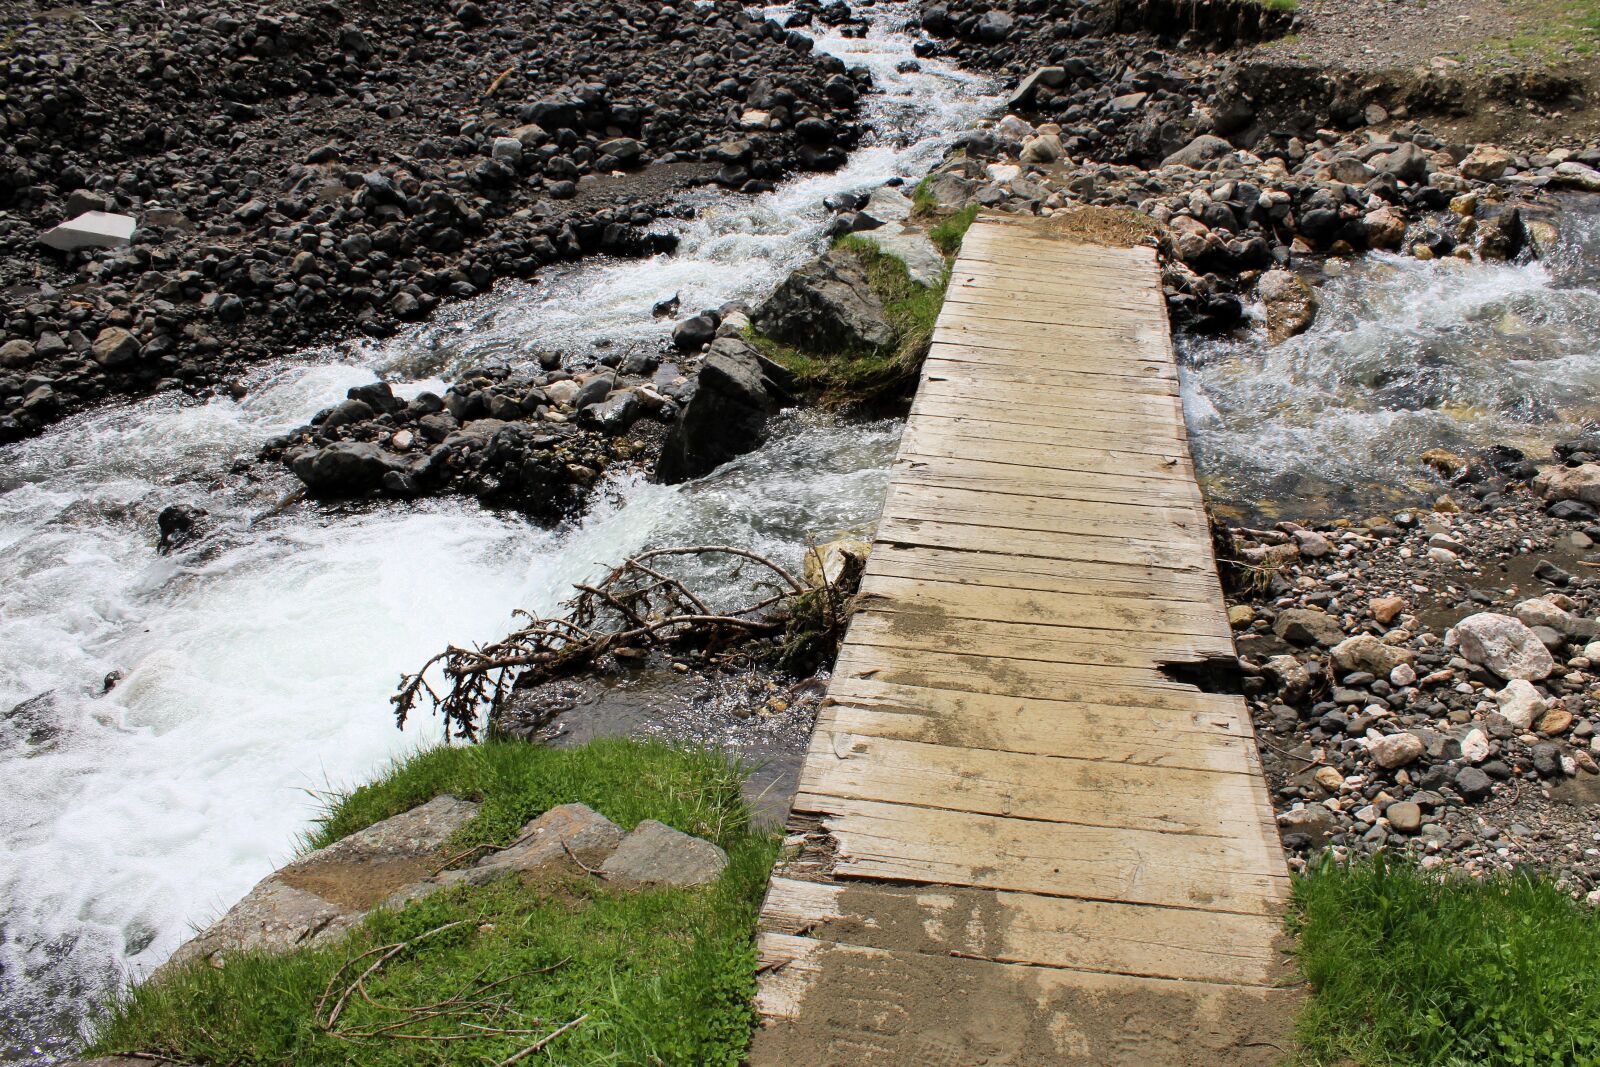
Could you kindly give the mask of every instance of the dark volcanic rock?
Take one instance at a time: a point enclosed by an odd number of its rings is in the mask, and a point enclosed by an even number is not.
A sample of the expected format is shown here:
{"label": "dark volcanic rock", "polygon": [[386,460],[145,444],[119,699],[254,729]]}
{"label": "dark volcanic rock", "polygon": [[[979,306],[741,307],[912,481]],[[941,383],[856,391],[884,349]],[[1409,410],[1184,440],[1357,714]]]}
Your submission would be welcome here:
{"label": "dark volcanic rock", "polygon": [[786,390],[777,378],[777,372],[750,344],[731,337],[714,341],[698,376],[694,393],[665,441],[656,474],[663,482],[676,483],[706,474],[725,461],[756,449],[764,440],[768,418],[789,398]]}
{"label": "dark volcanic rock", "polygon": [[856,260],[847,253],[833,251],[793,272],[755,313],[753,323],[765,334],[777,340],[797,345],[808,351],[834,351],[872,349],[892,343],[895,334],[884,316],[884,309]]}

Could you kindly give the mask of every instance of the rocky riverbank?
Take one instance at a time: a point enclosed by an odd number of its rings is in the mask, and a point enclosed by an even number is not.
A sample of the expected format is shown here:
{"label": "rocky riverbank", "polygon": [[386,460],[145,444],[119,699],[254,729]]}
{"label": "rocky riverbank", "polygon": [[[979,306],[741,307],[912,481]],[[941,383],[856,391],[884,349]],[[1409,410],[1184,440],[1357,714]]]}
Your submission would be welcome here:
{"label": "rocky riverbank", "polygon": [[[483,293],[501,277],[527,277],[546,264],[590,254],[639,255],[671,249],[672,239],[651,229],[697,183],[756,193],[793,171],[835,168],[859,133],[853,119],[869,76],[813,49],[811,39],[731,3],[671,7],[618,1],[597,12],[547,3],[219,4],[200,10],[142,0],[88,5],[43,16],[24,2],[0,6],[6,96],[0,110],[0,293],[0,442],[20,437],[105,397],[181,387],[198,393],[223,387],[240,362],[358,333],[382,338],[443,302]],[[40,243],[54,227],[94,212],[67,238]]]}
{"label": "rocky riverbank", "polygon": [[1283,522],[1271,529],[1237,529],[1223,537],[1224,574],[1237,586],[1232,613],[1243,675],[1284,840],[1296,865],[1327,845],[1339,856],[1387,848],[1416,853],[1424,867],[1450,866],[1477,874],[1527,864],[1552,870],[1571,891],[1600,901],[1600,863],[1593,814],[1600,797],[1600,523],[1597,519],[1600,439],[1567,441],[1538,465],[1506,446],[1469,458],[1434,452],[1428,459],[1452,486],[1429,507],[1312,527]]}

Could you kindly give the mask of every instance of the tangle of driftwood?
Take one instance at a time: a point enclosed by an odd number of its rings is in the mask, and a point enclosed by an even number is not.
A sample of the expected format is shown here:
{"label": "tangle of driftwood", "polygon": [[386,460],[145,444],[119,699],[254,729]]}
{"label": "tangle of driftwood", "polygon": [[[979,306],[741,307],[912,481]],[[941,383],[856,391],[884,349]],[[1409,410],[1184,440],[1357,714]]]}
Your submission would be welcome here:
{"label": "tangle of driftwood", "polygon": [[[404,676],[392,701],[399,726],[424,699],[443,720],[447,736],[475,741],[482,724],[492,718],[513,682],[532,683],[577,672],[609,654],[637,655],[654,648],[694,646],[714,652],[753,637],[778,635],[785,627],[779,608],[812,591],[781,565],[757,553],[729,546],[693,546],[654,549],[624,561],[595,584],[577,583],[577,594],[563,605],[563,615],[543,618],[524,611],[514,613],[528,624],[497,641],[474,649],[452,645],[428,660],[416,673]],[[683,581],[660,568],[662,560],[686,555],[730,566],[737,581],[749,567],[756,570],[750,602],[731,610],[716,611]],[[842,615],[834,589],[823,588],[824,616],[830,625],[841,625]],[[438,689],[425,676],[437,664],[446,683]]]}

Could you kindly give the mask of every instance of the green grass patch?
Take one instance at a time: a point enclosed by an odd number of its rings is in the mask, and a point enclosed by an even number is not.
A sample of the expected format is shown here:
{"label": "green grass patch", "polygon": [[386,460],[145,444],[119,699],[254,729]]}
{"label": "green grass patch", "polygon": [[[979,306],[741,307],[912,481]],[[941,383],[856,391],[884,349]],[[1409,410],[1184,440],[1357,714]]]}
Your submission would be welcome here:
{"label": "green grass patch", "polygon": [[959,250],[966,234],[975,220],[978,212],[978,205],[971,204],[944,219],[929,230],[928,237],[945,257],[954,257]]}
{"label": "green grass patch", "polygon": [[1295,881],[1293,926],[1300,966],[1314,993],[1299,1016],[1299,1039],[1307,1063],[1372,1067],[1570,1067],[1600,1063],[1600,919],[1538,874],[1524,873],[1478,881],[1429,875],[1402,861],[1381,857],[1350,864],[1323,862]]}
{"label": "green grass patch", "polygon": [[[737,770],[718,755],[624,740],[608,740],[565,751],[507,741],[422,752],[333,804],[309,844],[325,844],[444,792],[483,801],[482,811],[460,836],[463,843],[509,843],[526,820],[557,804],[581,800],[626,828],[648,817],[715,841],[730,854],[728,870],[713,886],[626,893],[581,876],[533,887],[509,878],[481,888],[457,887],[394,912],[376,913],[339,945],[280,956],[241,953],[220,969],[199,962],[125,994],[99,1021],[92,1053],[137,1052],[214,1065],[478,1065],[499,1063],[567,1021],[589,1017],[526,1063],[736,1065],[742,1060],[754,1020],[754,922],[777,845],[775,836],[751,831]],[[341,967],[364,951],[409,940],[456,922],[393,957],[364,982],[367,998],[351,996],[337,1021],[343,1037],[329,1034],[316,1007]],[[476,1033],[489,1014],[417,1018],[406,1011],[487,986],[518,1015],[500,1011],[492,1025],[533,1031],[524,1035]],[[466,1032],[466,1040],[426,1040]]]}
{"label": "green grass patch", "polygon": [[1512,0],[1509,11],[1518,25],[1518,31],[1509,37],[1492,38],[1484,42],[1481,52],[1488,58],[1503,54],[1552,62],[1567,58],[1590,57],[1600,50],[1600,0]]}

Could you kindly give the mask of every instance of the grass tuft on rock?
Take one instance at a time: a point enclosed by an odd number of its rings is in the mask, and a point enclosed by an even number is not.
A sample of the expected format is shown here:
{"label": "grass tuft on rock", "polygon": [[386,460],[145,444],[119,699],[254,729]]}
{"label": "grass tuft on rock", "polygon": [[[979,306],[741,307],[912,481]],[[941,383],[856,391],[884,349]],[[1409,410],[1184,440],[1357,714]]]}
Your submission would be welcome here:
{"label": "grass tuft on rock", "polygon": [[1373,1067],[1570,1067],[1600,1063],[1600,916],[1576,903],[1547,879],[1530,872],[1482,880],[1436,876],[1382,855],[1348,864],[1326,860],[1295,880],[1292,928],[1298,935],[1299,964],[1314,993],[1300,1014],[1298,1029],[1304,1060],[1310,1064]]}
{"label": "grass tuft on rock", "polygon": [[977,217],[978,205],[972,204],[954,213],[931,228],[928,233],[929,240],[947,257],[954,257],[958,251],[967,232]]}
{"label": "grass tuft on rock", "polygon": [[[716,842],[729,852],[729,867],[713,886],[625,892],[580,875],[532,886],[514,879],[444,891],[399,911],[375,913],[338,945],[279,956],[241,953],[219,970],[202,961],[125,994],[100,1019],[91,1051],[99,1056],[129,1051],[212,1065],[371,1065],[500,1063],[579,1015],[588,1017],[528,1061],[570,1064],[739,1064],[753,1025],[754,923],[776,848],[774,836],[751,831],[737,770],[718,755],[626,740],[606,740],[563,751],[507,741],[425,751],[333,804],[308,843],[321,846],[445,792],[481,801],[484,808],[460,836],[462,844],[509,843],[526,820],[562,802],[585,802],[626,829],[649,817]],[[455,922],[384,963],[345,1004],[335,1037],[319,1021],[318,1002],[345,961],[377,947],[407,941]],[[531,1033],[476,1035],[474,1014],[417,1017],[415,1010],[488,983],[521,1014],[496,1025]],[[436,1038],[468,1032],[466,1040]]]}
{"label": "grass tuft on rock", "polygon": [[935,286],[923,286],[912,280],[904,263],[861,237],[847,234],[833,244],[859,261],[894,333],[894,340],[887,345],[860,351],[806,352],[755,332],[748,338],[767,356],[793,372],[800,387],[826,405],[838,407],[857,405],[874,408],[905,399],[914,389],[921,362],[928,349],[935,324],[943,304],[948,274]]}

